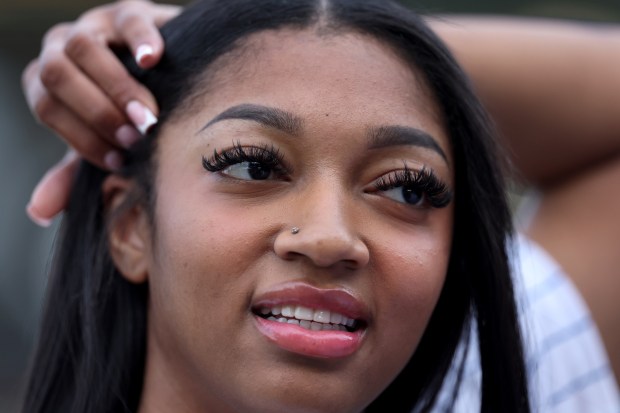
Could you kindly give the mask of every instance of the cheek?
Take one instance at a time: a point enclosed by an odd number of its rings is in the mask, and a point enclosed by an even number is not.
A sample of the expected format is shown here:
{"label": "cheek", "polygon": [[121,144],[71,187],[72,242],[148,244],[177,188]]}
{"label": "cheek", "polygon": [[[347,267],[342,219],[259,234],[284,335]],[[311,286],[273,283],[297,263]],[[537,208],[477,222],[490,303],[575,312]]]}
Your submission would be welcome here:
{"label": "cheek", "polygon": [[256,227],[261,221],[249,218],[247,210],[234,209],[215,198],[205,200],[198,190],[176,193],[173,198],[159,197],[156,211],[156,235],[154,241],[154,252],[151,258],[149,277],[151,296],[151,322],[159,341],[175,353],[198,354],[205,349],[187,349],[198,344],[214,347],[210,351],[215,353],[219,351],[213,338],[227,334],[224,330],[231,325],[238,325],[248,306],[249,294],[256,280],[248,275],[250,267],[258,264],[265,250],[263,237],[260,229]]}
{"label": "cheek", "polygon": [[157,183],[157,197],[155,211],[156,233],[153,258],[154,268],[166,268],[167,273],[162,278],[175,281],[217,284],[221,278],[234,273],[248,263],[241,254],[256,252],[256,248],[241,248],[255,243],[256,228],[251,224],[258,222],[249,215],[254,211],[248,208],[242,208],[236,203],[219,195],[212,190],[213,183],[202,167],[200,156],[189,156],[176,146],[165,144],[169,142],[165,138],[161,144],[167,155],[161,159],[158,170]]}
{"label": "cheek", "polygon": [[385,337],[394,347],[390,362],[395,366],[404,366],[415,350],[426,328],[431,315],[435,307],[445,281],[451,247],[452,233],[451,214],[446,214],[443,222],[431,229],[418,231],[414,234],[405,234],[387,239],[377,247],[376,261],[377,273],[382,275],[373,280],[373,288],[377,295],[377,313],[380,318],[376,323],[383,325]]}
{"label": "cheek", "polygon": [[449,257],[449,247],[445,249],[443,245],[421,241],[409,243],[410,249],[402,248],[391,252],[390,262],[384,264],[385,271],[389,275],[390,283],[389,293],[393,300],[391,310],[399,314],[406,314],[405,319],[410,320],[420,318],[431,311],[434,307],[444,282],[447,269],[447,264]]}
{"label": "cheek", "polygon": [[264,252],[264,229],[260,228],[262,218],[254,216],[256,212],[249,208],[243,208],[219,199],[217,195],[206,195],[204,188],[197,187],[180,195],[176,193],[172,199],[159,198],[156,215],[157,232],[154,262],[156,266],[167,267],[173,272],[165,276],[175,278],[189,275],[193,272],[197,272],[196,276],[206,281],[216,283],[224,277],[229,281],[236,274],[242,273],[244,269],[252,264],[252,260]]}

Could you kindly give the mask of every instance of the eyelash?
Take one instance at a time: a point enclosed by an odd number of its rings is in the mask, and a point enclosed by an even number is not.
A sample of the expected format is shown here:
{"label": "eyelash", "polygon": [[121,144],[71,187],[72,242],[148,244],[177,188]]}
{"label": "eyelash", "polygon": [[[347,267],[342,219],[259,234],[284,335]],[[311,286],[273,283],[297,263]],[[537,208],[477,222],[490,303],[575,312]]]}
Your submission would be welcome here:
{"label": "eyelash", "polygon": [[442,208],[448,205],[452,199],[452,193],[448,186],[437,177],[432,170],[425,168],[418,170],[411,170],[405,164],[404,169],[393,172],[378,179],[374,184],[376,191],[386,191],[401,187],[410,188],[421,193],[428,203],[435,208]]}
{"label": "eyelash", "polygon": [[[448,186],[437,177],[432,170],[425,168],[418,170],[411,170],[405,164],[404,169],[392,172],[379,178],[374,184],[374,190],[379,191],[386,191],[401,187],[412,189],[421,193],[427,202],[434,208],[443,208],[451,202],[453,196]],[[219,152],[216,149],[210,158],[202,157],[202,164],[205,170],[212,172],[220,172],[233,165],[245,162],[256,162],[272,170],[277,177],[287,177],[290,173],[290,169],[285,167],[284,158],[278,149],[272,145],[243,147],[238,141],[229,149]]]}
{"label": "eyelash", "polygon": [[238,142],[228,149],[218,153],[216,149],[210,158],[202,157],[202,162],[204,169],[210,172],[219,172],[233,165],[244,162],[254,162],[259,163],[269,168],[278,176],[284,176],[289,174],[289,170],[284,166],[284,161],[283,157],[277,148],[271,145],[244,147]]}

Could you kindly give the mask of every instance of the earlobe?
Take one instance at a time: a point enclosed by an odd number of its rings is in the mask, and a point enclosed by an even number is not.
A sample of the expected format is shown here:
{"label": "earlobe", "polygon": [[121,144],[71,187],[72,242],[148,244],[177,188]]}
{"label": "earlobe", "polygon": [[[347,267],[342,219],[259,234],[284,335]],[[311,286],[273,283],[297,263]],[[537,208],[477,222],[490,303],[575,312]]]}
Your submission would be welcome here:
{"label": "earlobe", "polygon": [[111,257],[117,269],[130,282],[138,284],[146,281],[148,277],[148,265],[150,253],[150,231],[146,209],[139,201],[138,192],[135,182],[117,175],[110,175],[104,182],[102,188],[104,197],[108,244]]}

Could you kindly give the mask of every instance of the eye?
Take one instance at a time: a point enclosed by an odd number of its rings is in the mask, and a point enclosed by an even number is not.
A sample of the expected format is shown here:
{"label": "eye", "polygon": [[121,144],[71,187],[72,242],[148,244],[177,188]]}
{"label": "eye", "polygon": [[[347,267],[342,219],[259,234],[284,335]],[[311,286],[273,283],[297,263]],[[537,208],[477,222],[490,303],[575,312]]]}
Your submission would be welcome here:
{"label": "eye", "polygon": [[374,184],[374,192],[400,203],[415,207],[423,208],[427,207],[440,208],[447,206],[452,201],[452,193],[446,184],[437,177],[432,170],[424,168],[420,170],[411,170],[405,165],[404,169],[391,172],[379,178]]}
{"label": "eye", "polygon": [[219,173],[224,176],[246,181],[271,180],[275,179],[286,180],[288,179],[290,169],[284,166],[285,164],[284,159],[277,149],[272,146],[255,146],[243,147],[237,142],[233,147],[220,152],[215,151],[211,158],[202,157],[202,163],[205,170],[215,173]]}
{"label": "eye", "polygon": [[221,171],[223,174],[228,175],[241,180],[265,180],[273,177],[274,173],[272,167],[255,161],[245,161],[227,167]]}
{"label": "eye", "polygon": [[424,195],[420,188],[410,187],[402,185],[404,186],[395,187],[389,190],[383,191],[385,196],[398,202],[407,204],[415,206],[421,206],[424,202]]}

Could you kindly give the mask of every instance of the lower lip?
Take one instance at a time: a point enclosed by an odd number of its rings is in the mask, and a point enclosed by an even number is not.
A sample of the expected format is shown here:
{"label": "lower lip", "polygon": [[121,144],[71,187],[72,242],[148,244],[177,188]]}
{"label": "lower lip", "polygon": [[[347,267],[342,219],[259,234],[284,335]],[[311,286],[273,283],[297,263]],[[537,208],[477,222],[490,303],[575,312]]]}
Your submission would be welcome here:
{"label": "lower lip", "polygon": [[255,315],[258,329],[266,338],[281,348],[290,352],[306,356],[320,358],[341,358],[349,356],[356,352],[360,348],[362,341],[362,333],[361,329],[354,332],[332,331],[315,331],[291,324],[268,320]]}

